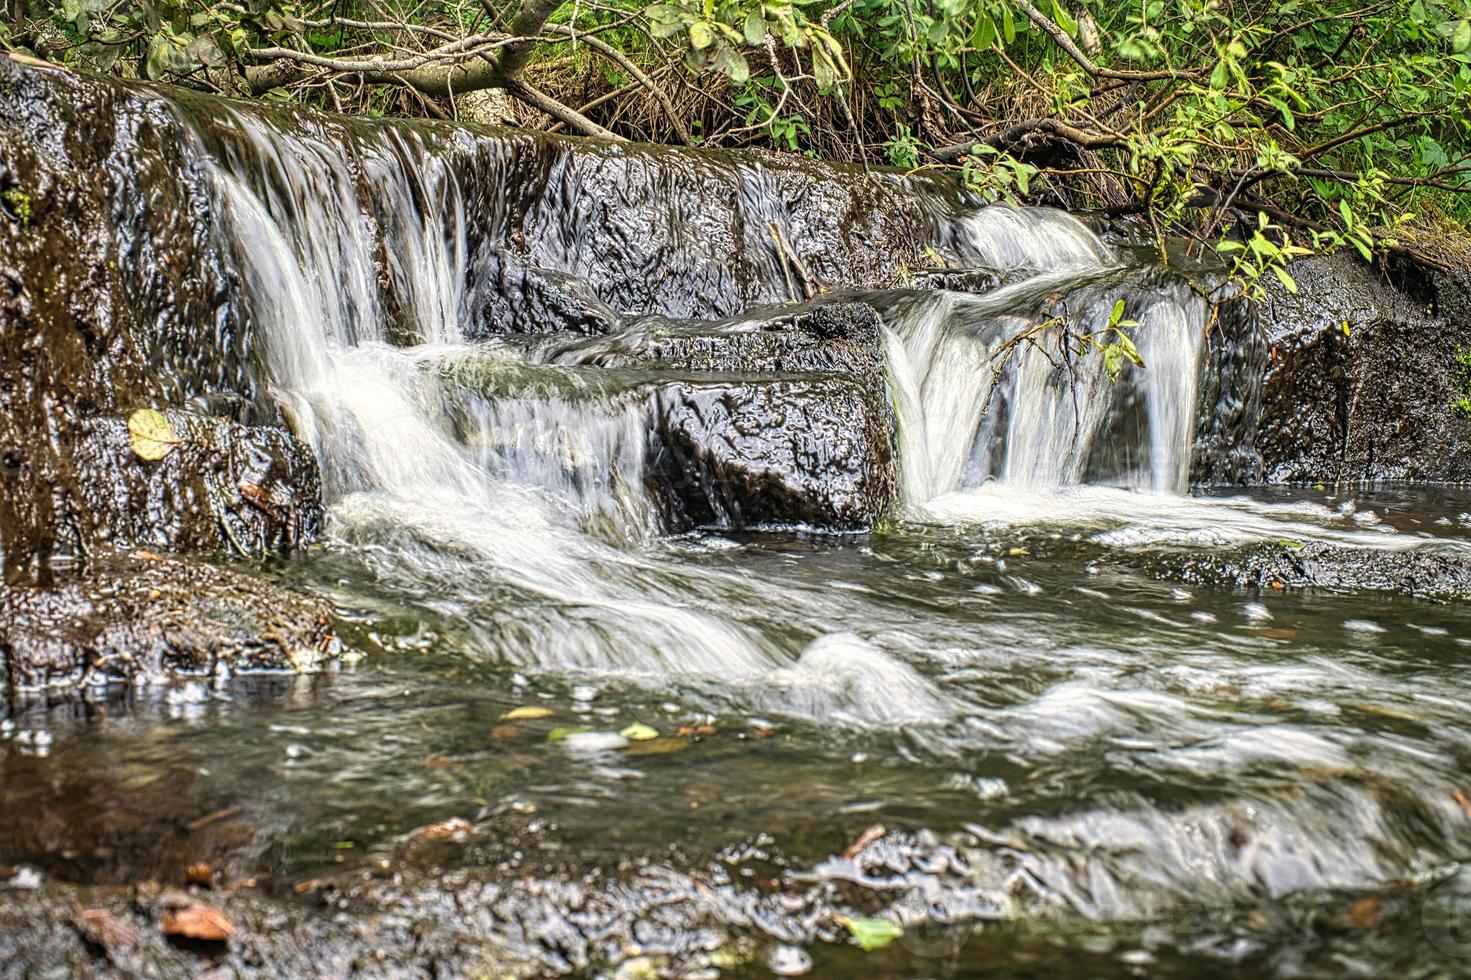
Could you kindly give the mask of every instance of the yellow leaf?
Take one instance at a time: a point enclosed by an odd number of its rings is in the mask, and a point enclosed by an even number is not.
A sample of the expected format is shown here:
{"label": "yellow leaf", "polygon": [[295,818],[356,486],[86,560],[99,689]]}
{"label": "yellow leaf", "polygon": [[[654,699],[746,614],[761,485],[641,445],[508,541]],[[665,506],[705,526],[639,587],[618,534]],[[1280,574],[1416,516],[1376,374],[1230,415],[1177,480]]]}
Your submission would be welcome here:
{"label": "yellow leaf", "polygon": [[620,736],[631,741],[647,741],[657,738],[659,733],[656,729],[641,723],[635,722],[619,732]]}
{"label": "yellow leaf", "polygon": [[152,409],[140,409],[132,414],[127,422],[131,447],[137,456],[148,461],[160,460],[167,456],[179,442],[167,418],[161,413]]}
{"label": "yellow leaf", "polygon": [[537,706],[522,706],[514,709],[501,716],[501,720],[529,720],[540,719],[552,716],[554,712],[548,708]]}

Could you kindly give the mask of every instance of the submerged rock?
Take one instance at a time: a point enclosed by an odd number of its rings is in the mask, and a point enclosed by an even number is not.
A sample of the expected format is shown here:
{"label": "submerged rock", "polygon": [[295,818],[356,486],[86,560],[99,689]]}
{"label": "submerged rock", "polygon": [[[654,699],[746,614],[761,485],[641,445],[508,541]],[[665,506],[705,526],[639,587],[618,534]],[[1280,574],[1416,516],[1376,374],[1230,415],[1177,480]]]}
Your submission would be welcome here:
{"label": "submerged rock", "polygon": [[55,588],[0,586],[0,653],[13,688],[73,687],[93,681],[146,679],[151,681],[251,669],[304,670],[336,656],[340,646],[332,632],[331,606],[231,569],[139,550],[97,554],[84,574]]}
{"label": "submerged rock", "polygon": [[1310,542],[1306,543],[1269,543],[1231,552],[1206,552],[1160,558],[1158,568],[1165,577],[1189,583],[1259,589],[1319,588],[1343,592],[1376,591],[1441,600],[1471,597],[1471,559],[1419,550],[1393,551],[1371,548],[1355,548]]}

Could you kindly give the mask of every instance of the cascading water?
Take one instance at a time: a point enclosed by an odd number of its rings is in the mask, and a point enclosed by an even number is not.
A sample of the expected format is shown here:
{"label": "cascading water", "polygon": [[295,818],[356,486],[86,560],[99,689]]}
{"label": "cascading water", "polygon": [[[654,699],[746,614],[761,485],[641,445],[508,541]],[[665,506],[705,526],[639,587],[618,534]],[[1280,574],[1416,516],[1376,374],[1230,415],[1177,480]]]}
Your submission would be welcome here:
{"label": "cascading water", "polygon": [[[995,207],[971,216],[962,224],[963,258],[1004,273],[1007,284],[981,297],[947,293],[913,299],[891,322],[886,341],[899,414],[905,499],[915,506],[996,480],[1014,488],[1045,492],[1083,483],[1101,483],[1162,493],[1182,493],[1188,488],[1192,426],[1208,307],[1185,283],[1124,268],[1102,241],[1076,219],[1059,213]],[[1101,354],[1059,337],[1062,328],[1110,342],[1109,318],[1117,301],[1144,366],[1111,381]]]}

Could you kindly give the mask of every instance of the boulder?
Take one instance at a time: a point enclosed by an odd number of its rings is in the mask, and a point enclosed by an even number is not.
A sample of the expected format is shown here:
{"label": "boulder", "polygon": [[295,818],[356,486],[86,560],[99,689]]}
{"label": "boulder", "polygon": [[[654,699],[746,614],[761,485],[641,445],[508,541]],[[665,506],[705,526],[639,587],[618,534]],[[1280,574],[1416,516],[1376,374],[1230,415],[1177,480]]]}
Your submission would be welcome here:
{"label": "boulder", "polygon": [[1460,481],[1471,479],[1471,414],[1454,407],[1471,392],[1471,370],[1458,359],[1471,351],[1471,306],[1466,302],[1471,273],[1442,274],[1417,270],[1412,277],[1402,267],[1392,277],[1346,253],[1301,259],[1290,267],[1299,289],[1294,294],[1272,279],[1266,299],[1247,312],[1238,308],[1222,319],[1226,334],[1213,345],[1203,390],[1205,403],[1196,443],[1196,479],[1211,482],[1325,483],[1396,480]]}

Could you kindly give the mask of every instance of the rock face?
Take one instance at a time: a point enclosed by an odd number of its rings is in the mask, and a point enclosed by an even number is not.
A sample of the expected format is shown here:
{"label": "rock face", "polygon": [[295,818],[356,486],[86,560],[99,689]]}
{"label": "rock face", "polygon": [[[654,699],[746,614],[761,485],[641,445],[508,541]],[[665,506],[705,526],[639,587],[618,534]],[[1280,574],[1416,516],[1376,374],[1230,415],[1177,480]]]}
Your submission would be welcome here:
{"label": "rock face", "polygon": [[[187,548],[224,549],[233,545],[198,493],[209,466],[251,475],[265,456],[292,456],[290,483],[309,491],[315,484],[308,459],[279,430],[257,436],[216,425],[208,438],[213,450],[162,466],[162,479],[122,467],[116,449],[125,445],[116,416],[139,406],[186,406],[230,414],[235,423],[259,421],[261,414],[249,366],[250,340],[240,323],[227,256],[215,236],[209,184],[177,147],[188,146],[188,131],[151,96],[50,70],[28,70],[0,58],[0,285],[0,548],[8,581],[44,578],[51,554],[76,554],[113,537]],[[293,536],[249,518],[240,529],[249,537],[281,543]],[[296,501],[304,532],[310,533],[312,500]],[[181,484],[161,486],[185,470],[193,471]]]}
{"label": "rock face", "polygon": [[0,654],[14,689],[73,688],[84,679],[123,680],[143,676],[155,681],[181,675],[211,674],[218,669],[305,669],[338,653],[338,644],[331,632],[332,612],[327,605],[226,568],[134,550],[97,554],[84,575],[51,589],[0,585]]}
{"label": "rock face", "polygon": [[1452,406],[1466,395],[1471,376],[1456,359],[1471,348],[1471,306],[1466,302],[1471,273],[1447,274],[1400,269],[1391,279],[1346,254],[1300,260],[1291,267],[1300,290],[1294,296],[1274,281],[1268,298],[1250,315],[1232,315],[1225,344],[1217,347],[1207,368],[1207,409],[1197,442],[1196,478],[1207,482],[1286,483],[1399,480],[1459,481],[1471,478],[1471,419]]}

